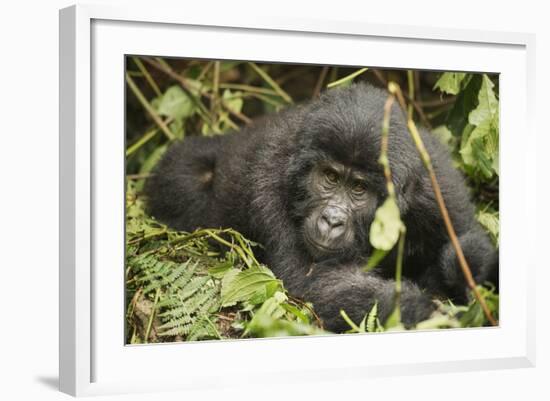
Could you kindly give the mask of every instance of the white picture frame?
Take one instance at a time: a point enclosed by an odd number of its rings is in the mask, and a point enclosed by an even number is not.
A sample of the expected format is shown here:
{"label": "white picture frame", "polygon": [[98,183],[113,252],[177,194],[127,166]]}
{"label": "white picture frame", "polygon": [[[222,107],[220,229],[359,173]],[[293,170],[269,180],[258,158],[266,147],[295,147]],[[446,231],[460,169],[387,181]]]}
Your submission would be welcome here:
{"label": "white picture frame", "polygon": [[[101,5],[79,5],[60,10],[60,390],[76,396],[85,395],[234,386],[243,374],[259,383],[277,378],[288,381],[319,380],[460,371],[534,366],[535,360],[533,261],[532,242],[520,233],[535,232],[536,211],[528,201],[527,191],[516,190],[535,186],[534,144],[536,139],[532,127],[534,104],[534,36],[529,34],[370,24],[366,22],[282,19],[258,16],[227,16],[213,11],[208,15],[186,14],[184,9],[173,10],[137,7],[117,8]],[[123,72],[123,54],[149,54],[186,57],[318,63],[447,70],[500,72],[501,130],[501,249],[501,319],[499,328],[492,328],[380,334],[167,344],[125,347],[122,331],[124,323],[123,297],[124,193]],[[141,373],[134,368],[140,360],[148,366],[164,366],[153,372]],[[216,38],[220,33],[226,36],[222,48]],[[261,35],[263,47],[254,40]],[[223,364],[231,360],[231,369]],[[200,45],[192,46],[199,37]]]}

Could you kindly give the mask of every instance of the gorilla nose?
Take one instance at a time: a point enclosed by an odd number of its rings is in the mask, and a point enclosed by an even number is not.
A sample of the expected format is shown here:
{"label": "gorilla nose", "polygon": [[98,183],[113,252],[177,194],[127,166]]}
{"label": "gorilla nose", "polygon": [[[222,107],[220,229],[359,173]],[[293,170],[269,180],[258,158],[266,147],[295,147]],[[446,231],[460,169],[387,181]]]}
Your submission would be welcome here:
{"label": "gorilla nose", "polygon": [[326,207],[322,214],[322,219],[328,223],[329,227],[333,228],[344,224],[346,219],[346,214],[340,208],[334,207]]}
{"label": "gorilla nose", "polygon": [[338,207],[332,207],[328,206],[322,213],[318,224],[320,231],[333,237],[339,236],[344,230],[344,226],[346,222],[347,218],[345,211]]}

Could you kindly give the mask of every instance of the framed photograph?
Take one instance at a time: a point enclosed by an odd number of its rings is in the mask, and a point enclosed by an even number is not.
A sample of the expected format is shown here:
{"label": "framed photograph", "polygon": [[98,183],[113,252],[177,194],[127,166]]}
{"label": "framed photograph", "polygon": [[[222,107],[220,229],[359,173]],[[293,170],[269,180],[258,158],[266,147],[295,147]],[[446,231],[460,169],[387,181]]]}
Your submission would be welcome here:
{"label": "framed photograph", "polygon": [[527,191],[516,190],[534,185],[534,133],[531,126],[534,78],[533,35],[344,22],[261,18],[228,19],[223,15],[198,16],[150,9],[74,6],[60,11],[60,389],[73,395],[179,390],[234,386],[243,375],[258,382],[319,380],[534,366],[534,265],[528,233],[535,216]]}

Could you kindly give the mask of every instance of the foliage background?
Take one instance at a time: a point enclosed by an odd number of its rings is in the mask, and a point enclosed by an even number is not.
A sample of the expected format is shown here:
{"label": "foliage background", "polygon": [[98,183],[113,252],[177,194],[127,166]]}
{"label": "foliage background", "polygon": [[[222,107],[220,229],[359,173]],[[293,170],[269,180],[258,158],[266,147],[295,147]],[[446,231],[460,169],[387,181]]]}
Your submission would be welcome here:
{"label": "foliage background", "polygon": [[[173,232],[145,214],[141,190],[152,169],[171,142],[193,135],[223,135],[262,116],[316,97],[324,90],[362,80],[385,88],[389,82],[397,82],[403,89],[416,121],[430,129],[451,151],[456,167],[464,172],[476,203],[478,219],[498,246],[498,77],[484,74],[449,73],[328,66],[269,64],[234,61],[189,60],[129,56],[126,61],[127,227],[127,342],[133,343],[287,335],[323,334],[323,328],[311,305],[290,296],[280,281],[254,258],[255,245],[234,231],[205,229],[192,233]],[[462,327],[481,326],[486,321],[475,301],[466,306],[456,306],[442,300],[440,316],[421,324],[416,328]],[[375,307],[362,322],[350,322],[350,332],[369,332],[393,329],[378,321]],[[485,289],[484,294],[493,311],[498,312],[498,297]]]}

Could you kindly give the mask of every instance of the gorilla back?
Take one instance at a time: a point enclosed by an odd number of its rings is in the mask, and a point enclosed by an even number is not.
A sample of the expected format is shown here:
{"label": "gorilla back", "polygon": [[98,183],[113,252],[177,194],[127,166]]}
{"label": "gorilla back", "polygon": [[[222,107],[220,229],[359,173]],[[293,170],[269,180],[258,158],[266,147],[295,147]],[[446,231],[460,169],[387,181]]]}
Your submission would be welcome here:
{"label": "gorilla back", "polygon": [[[395,255],[391,254],[370,273],[362,270],[372,251],[368,238],[369,228],[377,208],[387,196],[383,171],[378,163],[385,92],[368,85],[358,84],[347,88],[329,91],[315,101],[288,109],[241,131],[213,137],[188,137],[168,150],[146,185],[149,212],[159,220],[178,230],[191,231],[200,227],[233,228],[249,238],[264,245],[263,260],[284,283],[291,294],[311,302],[329,330],[340,331],[348,328],[338,312],[343,309],[356,321],[361,320],[377,301],[380,320],[384,321],[393,308]],[[446,297],[458,302],[466,301],[466,285],[444,227],[429,180],[406,127],[406,121],[395,105],[391,112],[388,154],[400,210],[407,229],[401,301],[402,320],[408,327],[428,318],[435,308],[433,297]],[[474,218],[474,210],[462,177],[452,166],[447,152],[430,133],[422,132],[422,136],[433,163],[451,219],[477,282],[490,280],[497,285],[498,263],[497,252]]]}

